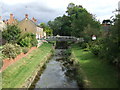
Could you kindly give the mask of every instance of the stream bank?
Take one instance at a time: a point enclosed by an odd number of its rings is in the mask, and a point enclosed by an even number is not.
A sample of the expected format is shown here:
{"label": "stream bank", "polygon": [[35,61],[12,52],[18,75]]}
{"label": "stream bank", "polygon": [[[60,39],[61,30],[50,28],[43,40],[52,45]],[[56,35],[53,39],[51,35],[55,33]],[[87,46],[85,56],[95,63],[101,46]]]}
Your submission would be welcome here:
{"label": "stream bank", "polygon": [[[71,50],[67,48],[70,46],[66,44],[68,43],[59,42],[59,45],[57,42],[55,49],[53,57],[52,57],[46,65],[44,65],[44,70],[40,71],[39,71],[30,87],[30,89],[33,88],[31,89],[42,88],[74,88],[78,89],[83,87],[82,86],[81,82],[78,82],[77,78],[78,74],[77,76],[77,71],[76,64],[72,58],[71,60]],[[64,45],[65,43],[65,47]]]}

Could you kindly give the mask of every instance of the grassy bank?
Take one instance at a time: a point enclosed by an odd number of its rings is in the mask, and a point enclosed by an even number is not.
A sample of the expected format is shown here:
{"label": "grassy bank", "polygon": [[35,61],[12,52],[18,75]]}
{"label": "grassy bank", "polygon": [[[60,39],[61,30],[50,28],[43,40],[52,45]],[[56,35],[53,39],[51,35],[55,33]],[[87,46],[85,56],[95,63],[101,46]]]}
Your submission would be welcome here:
{"label": "grassy bank", "polygon": [[76,61],[78,61],[79,66],[80,66],[79,70],[80,76],[79,74],[81,80],[81,75],[84,83],[85,88],[118,88],[117,77],[117,71],[114,67],[110,65],[106,62],[103,60],[101,60],[96,57],[89,51],[85,51],[81,49],[80,48],[78,45],[73,45],[72,48],[72,53]]}
{"label": "grassy bank", "polygon": [[2,73],[3,80],[2,85],[3,88],[21,88],[25,83],[26,81],[27,83],[27,79],[33,75],[38,67],[44,63],[46,58],[48,58],[45,56],[47,56],[51,53],[52,47],[52,45],[50,44],[45,43],[36,50],[35,50],[32,52],[28,54],[29,55],[16,62],[10,66],[4,71]]}

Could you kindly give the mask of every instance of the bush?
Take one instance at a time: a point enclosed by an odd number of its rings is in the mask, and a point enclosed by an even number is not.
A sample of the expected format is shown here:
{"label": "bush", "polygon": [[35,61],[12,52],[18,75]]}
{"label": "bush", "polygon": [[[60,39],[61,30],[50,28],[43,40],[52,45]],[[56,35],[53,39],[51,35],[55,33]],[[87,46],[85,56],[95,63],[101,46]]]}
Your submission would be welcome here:
{"label": "bush", "polygon": [[19,29],[18,26],[14,25],[8,25],[6,29],[6,31],[5,29],[2,33],[3,40],[4,39],[9,43],[17,43],[20,37],[21,33],[20,27]]}
{"label": "bush", "polygon": [[30,35],[31,41],[30,40],[31,46],[37,46],[38,42],[35,35],[33,34]]}
{"label": "bush", "polygon": [[28,47],[24,47],[22,50],[25,55],[29,50],[29,48]]}
{"label": "bush", "polygon": [[22,47],[31,47],[31,45],[30,41],[31,41],[29,37],[26,37],[22,39],[19,43]]}
{"label": "bush", "polygon": [[79,45],[82,49],[89,48],[89,44],[88,43],[82,42],[83,43],[79,43]]}
{"label": "bush", "polygon": [[19,46],[21,45],[16,44],[14,45],[16,50],[17,55],[21,53],[22,51],[21,47]]}
{"label": "bush", "polygon": [[2,53],[4,58],[10,58],[14,59],[17,55],[21,53],[22,51],[20,46],[16,44],[14,45],[15,44],[10,44],[8,43],[4,45],[2,51]]}
{"label": "bush", "polygon": [[4,57],[9,58],[15,58],[17,55],[16,50],[14,45],[10,44],[5,44],[3,47],[3,48],[2,52]]}
{"label": "bush", "polygon": [[91,49],[90,49],[93,54],[98,55],[100,51],[100,49],[99,45],[94,45],[96,46],[92,46]]}
{"label": "bush", "polygon": [[18,43],[20,46],[25,47],[37,46],[38,42],[34,34],[30,33],[25,33],[20,39]]}
{"label": "bush", "polygon": [[64,53],[64,55],[69,56],[71,55],[71,49],[67,49]]}

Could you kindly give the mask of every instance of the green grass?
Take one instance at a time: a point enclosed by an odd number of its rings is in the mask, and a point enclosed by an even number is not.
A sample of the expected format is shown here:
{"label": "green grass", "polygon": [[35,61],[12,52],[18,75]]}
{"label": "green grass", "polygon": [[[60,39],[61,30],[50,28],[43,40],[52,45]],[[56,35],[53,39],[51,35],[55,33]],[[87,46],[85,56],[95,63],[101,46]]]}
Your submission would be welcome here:
{"label": "green grass", "polygon": [[45,57],[49,54],[50,54],[52,48],[50,47],[53,45],[49,44],[46,44],[46,43],[44,44],[38,48],[39,49],[32,51],[34,52],[29,53],[27,57],[25,57],[20,60],[16,62],[10,66],[4,71],[2,73],[3,80],[2,85],[3,88],[21,88],[21,86],[26,82],[26,78],[27,80],[30,76],[31,78],[31,76],[38,67],[38,65],[44,62]]}
{"label": "green grass", "polygon": [[101,60],[93,55],[90,51],[84,51],[77,46],[78,45],[73,45],[72,48],[72,53],[74,54],[75,58],[75,60],[79,61],[80,66],[81,70],[80,74],[85,76],[82,76],[87,78],[87,80],[83,80],[87,85],[87,83],[89,84],[89,88],[118,88],[117,77],[117,69],[110,65],[106,62],[103,60]]}

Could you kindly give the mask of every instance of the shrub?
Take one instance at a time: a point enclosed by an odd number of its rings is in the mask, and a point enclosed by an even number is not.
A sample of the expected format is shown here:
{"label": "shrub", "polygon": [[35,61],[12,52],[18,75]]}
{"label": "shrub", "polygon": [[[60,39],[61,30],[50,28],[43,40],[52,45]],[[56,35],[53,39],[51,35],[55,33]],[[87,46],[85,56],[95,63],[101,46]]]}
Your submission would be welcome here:
{"label": "shrub", "polygon": [[20,37],[21,33],[20,28],[17,27],[19,26],[13,25],[8,25],[6,29],[6,31],[5,29],[2,33],[3,40],[4,39],[9,43],[17,43]]}
{"label": "shrub", "polygon": [[4,57],[9,58],[15,58],[17,55],[15,46],[12,44],[5,44],[3,47],[3,48],[2,52]]}
{"label": "shrub", "polygon": [[19,46],[21,45],[16,44],[14,45],[16,50],[17,55],[21,53],[22,51],[21,47]]}
{"label": "shrub", "polygon": [[38,42],[36,38],[32,38],[30,44],[31,42],[31,46],[37,46]]}
{"label": "shrub", "polygon": [[23,47],[22,52],[23,50],[24,55],[25,54],[29,51],[29,48],[27,47]]}
{"label": "shrub", "polygon": [[83,49],[87,48],[87,44],[83,42],[83,43],[80,44],[80,47]]}
{"label": "shrub", "polygon": [[22,39],[19,43],[22,47],[30,47],[31,45],[30,41],[31,41],[29,37],[26,37]]}
{"label": "shrub", "polygon": [[91,52],[96,55],[100,55],[98,56],[103,57],[103,52],[106,50],[103,50],[104,46],[103,45],[104,41],[102,39],[98,39],[100,40],[93,41],[89,44]]}
{"label": "shrub", "polygon": [[16,44],[10,44],[8,43],[4,45],[2,51],[3,57],[6,58],[10,58],[14,59],[17,55],[21,53],[22,51],[20,46]]}
{"label": "shrub", "polygon": [[23,47],[26,47],[37,46],[38,42],[34,34],[30,33],[25,33],[19,40],[18,44]]}
{"label": "shrub", "polygon": [[98,55],[100,51],[100,49],[99,45],[94,45],[96,46],[92,46],[91,49],[90,49],[93,54]]}
{"label": "shrub", "polygon": [[66,56],[70,56],[71,54],[71,49],[67,49],[64,53]]}

